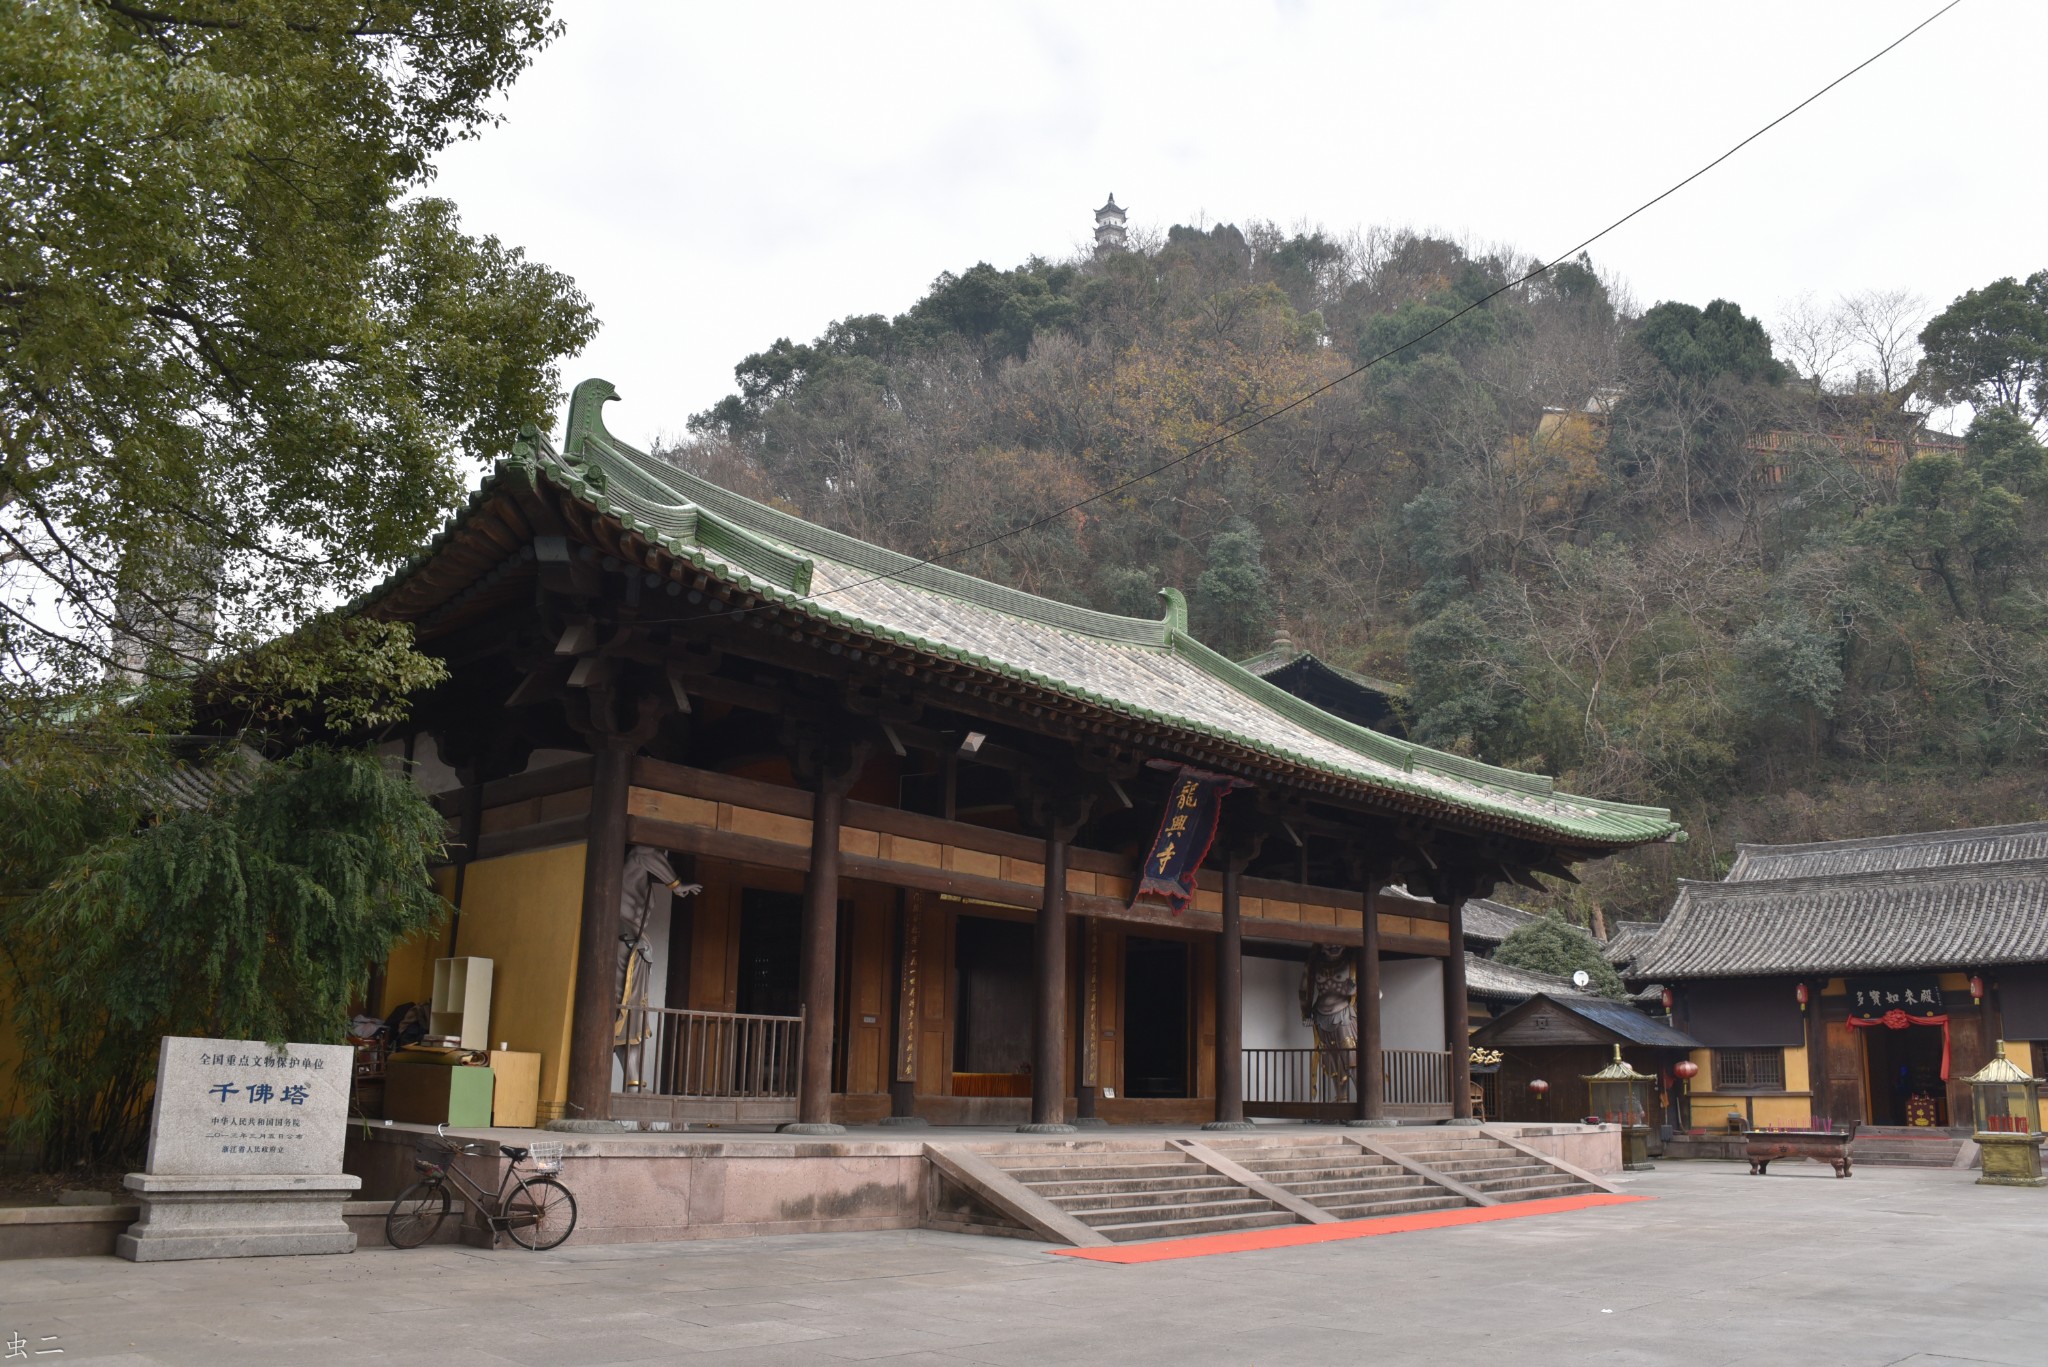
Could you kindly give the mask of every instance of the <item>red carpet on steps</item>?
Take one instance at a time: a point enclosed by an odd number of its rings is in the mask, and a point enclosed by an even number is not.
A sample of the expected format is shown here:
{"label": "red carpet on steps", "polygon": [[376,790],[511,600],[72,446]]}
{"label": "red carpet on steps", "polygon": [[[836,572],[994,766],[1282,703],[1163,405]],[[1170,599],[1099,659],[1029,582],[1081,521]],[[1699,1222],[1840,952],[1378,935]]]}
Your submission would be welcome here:
{"label": "red carpet on steps", "polygon": [[1593,1193],[1482,1207],[1473,1207],[1309,1225],[1296,1225],[1102,1247],[1055,1249],[1057,1255],[1109,1263],[1129,1265],[1311,1244],[1482,1223],[1644,1201],[1651,1197],[1603,1193]]}

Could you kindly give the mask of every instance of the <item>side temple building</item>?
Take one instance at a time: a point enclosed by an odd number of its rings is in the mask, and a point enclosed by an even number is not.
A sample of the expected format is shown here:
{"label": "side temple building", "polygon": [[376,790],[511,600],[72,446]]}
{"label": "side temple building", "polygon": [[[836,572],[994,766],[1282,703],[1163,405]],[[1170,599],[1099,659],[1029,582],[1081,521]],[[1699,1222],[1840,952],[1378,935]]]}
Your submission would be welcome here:
{"label": "side temple building", "polygon": [[1791,845],[1742,845],[1722,882],[1683,882],[1668,918],[1658,926],[1626,925],[1609,947],[1627,981],[1669,988],[1675,1024],[1707,1047],[1693,1055],[1701,1070],[1690,1086],[1693,1128],[1719,1129],[1730,1114],[1756,1126],[1803,1126],[1811,1122],[1929,1130],[1970,1124],[1969,1075],[1989,1061],[1995,1040],[2006,1038],[2015,1063],[2029,1068],[2048,1035],[2048,822]]}
{"label": "side temple building", "polygon": [[[1463,910],[1469,899],[1638,844],[1680,838],[1668,812],[1557,793],[1548,779],[1433,751],[1325,713],[1200,645],[1171,589],[1160,621],[1112,616],[1025,594],[872,546],[737,496],[617,441],[600,419],[611,386],[593,379],[574,392],[561,451],[530,432],[423,554],[355,609],[406,623],[451,672],[388,745],[409,758],[452,822],[454,861],[441,876],[458,916],[438,940],[403,946],[383,972],[381,1007],[428,996],[434,959],[473,956],[494,961],[489,1038],[540,1054],[543,1117],[792,1121],[810,1127],[891,1117],[939,1122],[1236,1121],[1270,1103],[1340,1114],[1448,1118],[1470,1115]],[[1184,911],[1137,892],[1164,806],[1188,772],[1236,781]],[[1345,949],[1359,983],[1355,1044],[1336,1080],[1299,1030],[1291,987],[1313,944]],[[1391,1048],[1381,998],[1432,1018]],[[631,957],[639,983],[622,1013],[621,965]]]}

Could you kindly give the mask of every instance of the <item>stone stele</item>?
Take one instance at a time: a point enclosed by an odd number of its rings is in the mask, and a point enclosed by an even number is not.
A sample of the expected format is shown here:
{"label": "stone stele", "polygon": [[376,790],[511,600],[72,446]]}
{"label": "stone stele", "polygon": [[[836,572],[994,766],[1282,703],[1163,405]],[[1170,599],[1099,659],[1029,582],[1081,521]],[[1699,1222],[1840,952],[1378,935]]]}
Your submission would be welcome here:
{"label": "stone stele", "polygon": [[278,1050],[261,1041],[166,1037],[161,1041],[147,1170],[124,1178],[141,1205],[141,1217],[116,1241],[119,1255],[135,1261],[352,1252],[357,1239],[342,1217],[342,1205],[361,1183],[341,1170],[354,1052],[346,1045],[289,1044]]}

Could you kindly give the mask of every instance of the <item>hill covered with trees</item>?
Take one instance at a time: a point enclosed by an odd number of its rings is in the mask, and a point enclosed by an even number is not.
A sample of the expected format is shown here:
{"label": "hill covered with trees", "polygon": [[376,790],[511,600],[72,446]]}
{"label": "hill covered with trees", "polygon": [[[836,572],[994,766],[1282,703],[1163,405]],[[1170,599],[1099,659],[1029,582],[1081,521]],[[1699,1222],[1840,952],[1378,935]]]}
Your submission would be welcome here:
{"label": "hill covered with trees", "polygon": [[[1050,596],[1123,613],[1155,616],[1160,585],[1186,589],[1197,635],[1239,658],[1265,648],[1279,629],[1326,660],[1404,682],[1410,734],[1432,745],[1556,774],[1572,790],[1675,807],[1694,840],[1612,862],[1554,899],[1579,920],[1661,913],[1675,876],[1718,877],[1734,841],[1814,839],[2034,818],[2048,812],[2040,761],[2048,719],[2047,468],[2034,426],[2048,400],[2048,272],[1971,292],[1931,319],[1906,295],[1872,293],[1797,312],[1774,337],[1736,302],[1635,304],[1583,257],[1458,313],[1532,269],[1529,259],[1408,232],[1375,231],[1340,240],[1257,225],[1170,229],[1163,240],[1089,259],[945,273],[908,313],[844,318],[808,344],[781,339],[736,366],[737,389],[662,453],[725,484],[863,538]],[[1156,475],[1007,537],[1102,489],[1124,484],[1385,354],[1366,372]],[[1929,431],[1925,412],[1964,402],[1977,413],[1962,439]]]}

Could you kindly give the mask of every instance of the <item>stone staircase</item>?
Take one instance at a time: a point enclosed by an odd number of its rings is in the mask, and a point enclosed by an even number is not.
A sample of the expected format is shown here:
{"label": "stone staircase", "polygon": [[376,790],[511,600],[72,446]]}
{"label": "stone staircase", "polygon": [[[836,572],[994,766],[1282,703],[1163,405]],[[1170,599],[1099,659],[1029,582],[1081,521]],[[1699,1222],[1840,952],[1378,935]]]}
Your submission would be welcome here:
{"label": "stone staircase", "polygon": [[1342,1138],[1309,1138],[1288,1142],[1226,1141],[1207,1146],[1265,1180],[1336,1218],[1344,1220],[1407,1214],[1466,1206],[1468,1200],[1408,1169]]}
{"label": "stone staircase", "polygon": [[1603,1189],[1549,1162],[1484,1134],[1432,1129],[1408,1133],[1384,1132],[1375,1138],[1386,1147],[1452,1181],[1502,1203],[1595,1193]]}
{"label": "stone staircase", "polygon": [[1295,1214],[1255,1194],[1178,1149],[1093,1151],[1047,1148],[1038,1151],[985,1154],[986,1161],[1032,1193],[1111,1241],[1120,1242],[1244,1230],[1297,1223]]}
{"label": "stone staircase", "polygon": [[1203,1134],[1198,1138],[1129,1142],[1090,1140],[1028,1145],[926,1144],[933,1179],[925,1226],[958,1232],[1014,1235],[1073,1245],[1096,1245],[1413,1214],[1611,1190],[1602,1183],[1474,1130],[1455,1131],[1434,1128],[1341,1133]]}
{"label": "stone staircase", "polygon": [[1943,1129],[1920,1127],[1885,1127],[1865,1126],[1856,1132],[1851,1151],[1855,1166],[1951,1168],[1968,1164],[1975,1154],[1966,1152],[1965,1146],[1974,1149],[1969,1130]]}

